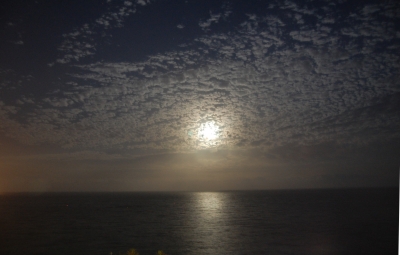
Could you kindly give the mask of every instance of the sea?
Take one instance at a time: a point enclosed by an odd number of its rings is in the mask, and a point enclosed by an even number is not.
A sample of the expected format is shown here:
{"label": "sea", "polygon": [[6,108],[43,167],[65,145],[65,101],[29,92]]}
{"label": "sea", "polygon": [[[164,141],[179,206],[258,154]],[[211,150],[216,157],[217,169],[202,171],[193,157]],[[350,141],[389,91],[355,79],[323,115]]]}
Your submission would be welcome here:
{"label": "sea", "polygon": [[125,254],[129,249],[134,248],[142,255],[156,255],[159,249],[169,255],[223,255],[326,254],[398,254],[399,212],[399,188],[371,188],[365,189],[276,190],[257,191],[185,192],[101,193],[14,193],[0,195],[0,255],[111,255]]}

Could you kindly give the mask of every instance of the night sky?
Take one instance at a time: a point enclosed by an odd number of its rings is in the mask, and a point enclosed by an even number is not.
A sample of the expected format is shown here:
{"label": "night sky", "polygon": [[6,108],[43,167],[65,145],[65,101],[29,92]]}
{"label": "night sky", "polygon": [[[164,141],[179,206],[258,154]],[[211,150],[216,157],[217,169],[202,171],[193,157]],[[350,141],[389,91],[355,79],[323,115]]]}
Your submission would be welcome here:
{"label": "night sky", "polygon": [[275,1],[131,0],[127,1],[111,0],[26,1],[10,0],[0,6],[0,192],[36,191],[197,191],[398,186],[400,154],[400,4],[396,1],[311,1]]}

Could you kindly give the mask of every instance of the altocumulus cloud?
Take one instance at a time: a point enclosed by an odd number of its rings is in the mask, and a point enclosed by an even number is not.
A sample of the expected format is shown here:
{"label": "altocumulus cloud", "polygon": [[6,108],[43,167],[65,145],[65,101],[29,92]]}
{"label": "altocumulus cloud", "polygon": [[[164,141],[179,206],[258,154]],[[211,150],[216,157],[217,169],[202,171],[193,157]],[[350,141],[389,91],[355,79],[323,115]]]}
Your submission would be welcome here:
{"label": "altocumulus cloud", "polygon": [[[248,177],[249,182],[255,181],[264,168],[278,169],[279,163],[291,164],[310,159],[320,163],[337,160],[339,169],[349,162],[343,155],[355,148],[364,148],[374,144],[398,150],[394,144],[399,141],[400,105],[399,45],[400,35],[397,30],[399,5],[395,3],[366,5],[355,8],[350,15],[337,15],[337,10],[347,3],[324,4],[323,9],[287,1],[270,3],[263,13],[250,11],[240,18],[234,16],[234,7],[221,6],[219,12],[214,10],[192,24],[181,20],[170,25],[180,32],[190,30],[192,25],[200,29],[197,34],[176,47],[153,53],[134,61],[111,61],[95,58],[105,46],[100,43],[113,36],[108,31],[128,26],[130,18],[160,3],[145,1],[124,1],[93,21],[62,35],[63,40],[58,48],[60,57],[51,62],[48,67],[68,70],[62,81],[63,89],[50,91],[38,96],[21,95],[13,102],[4,99],[0,103],[1,129],[7,137],[18,141],[22,144],[59,146],[62,157],[68,158],[77,153],[92,160],[94,156],[86,152],[111,154],[100,158],[116,161],[125,159],[145,167],[152,162],[137,161],[137,157],[156,157],[160,155],[187,155],[206,150],[222,153],[211,165],[216,169],[233,168],[237,159],[250,165],[253,158],[256,172]],[[204,123],[211,121],[218,126],[218,138],[211,142],[199,139],[196,131]],[[324,183],[328,175],[328,170],[318,173],[316,164],[304,176],[312,176]],[[13,71],[2,69],[2,87],[5,91]],[[335,183],[344,183],[341,172],[331,175]],[[204,167],[206,157],[200,155],[194,160]],[[176,156],[184,166],[191,167],[182,157]],[[300,172],[291,173],[292,179],[301,178]],[[368,173],[374,177],[373,170],[367,168]],[[353,178],[357,179],[357,174],[349,173]],[[227,24],[231,24],[229,29],[222,29]],[[353,169],[364,168],[364,163]],[[161,168],[164,163],[153,164]],[[278,174],[271,174],[278,180]]]}

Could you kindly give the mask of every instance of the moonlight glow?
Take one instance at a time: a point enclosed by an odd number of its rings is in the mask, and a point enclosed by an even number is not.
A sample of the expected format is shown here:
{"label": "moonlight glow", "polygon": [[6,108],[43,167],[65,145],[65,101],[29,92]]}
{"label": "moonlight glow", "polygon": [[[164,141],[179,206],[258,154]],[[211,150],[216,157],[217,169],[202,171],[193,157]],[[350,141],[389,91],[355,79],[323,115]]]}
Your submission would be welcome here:
{"label": "moonlight glow", "polygon": [[213,140],[217,139],[218,137],[219,128],[215,123],[214,121],[209,121],[211,122],[202,123],[198,131],[198,135],[200,139]]}

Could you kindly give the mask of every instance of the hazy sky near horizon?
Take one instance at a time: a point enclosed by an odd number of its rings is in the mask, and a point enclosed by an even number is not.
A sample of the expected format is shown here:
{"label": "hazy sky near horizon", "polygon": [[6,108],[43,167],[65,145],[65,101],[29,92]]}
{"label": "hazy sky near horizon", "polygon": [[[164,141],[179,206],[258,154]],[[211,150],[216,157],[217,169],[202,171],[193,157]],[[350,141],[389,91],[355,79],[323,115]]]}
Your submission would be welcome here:
{"label": "hazy sky near horizon", "polygon": [[78,1],[17,1],[2,3],[0,26],[0,192],[21,191],[130,191],[259,189],[398,186],[400,154],[400,5],[397,1],[328,1],[296,0],[280,1],[120,0]]}

